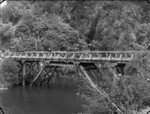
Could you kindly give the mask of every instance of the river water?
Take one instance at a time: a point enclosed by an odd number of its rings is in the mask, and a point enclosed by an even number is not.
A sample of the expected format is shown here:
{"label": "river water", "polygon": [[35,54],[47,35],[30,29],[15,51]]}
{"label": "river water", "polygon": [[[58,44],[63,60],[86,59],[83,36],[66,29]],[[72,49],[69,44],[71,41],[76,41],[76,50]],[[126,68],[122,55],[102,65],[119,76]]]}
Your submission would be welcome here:
{"label": "river water", "polygon": [[68,80],[60,78],[62,79],[57,79],[51,88],[45,87],[32,87],[32,88],[27,86],[25,87],[19,86],[21,87],[16,87],[5,90],[0,90],[0,106],[3,107],[5,113],[8,114],[76,114],[84,111],[83,110],[82,104],[83,105],[86,103],[83,101],[76,95],[78,82],[77,82],[72,79],[66,79]]}

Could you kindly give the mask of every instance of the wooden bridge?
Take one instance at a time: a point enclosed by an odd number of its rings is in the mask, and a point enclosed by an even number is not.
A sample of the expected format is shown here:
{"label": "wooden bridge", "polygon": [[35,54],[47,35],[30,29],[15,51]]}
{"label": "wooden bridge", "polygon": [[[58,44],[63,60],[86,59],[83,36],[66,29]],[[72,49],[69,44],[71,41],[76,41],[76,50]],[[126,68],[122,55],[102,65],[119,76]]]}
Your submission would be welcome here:
{"label": "wooden bridge", "polygon": [[[150,53],[146,51],[79,51],[75,52],[57,51],[46,52],[42,51],[26,51],[24,52],[10,52],[0,53],[2,60],[5,58],[8,59],[12,59],[20,63],[21,65],[21,71],[22,81],[22,85],[25,85],[26,79],[28,75],[33,75],[34,71],[38,72],[35,76],[31,76],[33,77],[31,84],[30,82],[30,86],[33,86],[33,84],[38,83],[38,85],[41,85],[44,80],[49,86],[50,82],[59,67],[71,66],[76,67],[77,71],[77,73],[81,76],[85,76],[93,86],[95,89],[99,82],[100,83],[103,74],[100,66],[104,63],[109,63],[114,64],[108,68],[113,72],[114,76],[114,81],[117,76],[116,75],[116,69],[118,68],[120,69],[120,73],[123,74],[123,70],[126,63],[132,60],[137,54],[142,53]],[[117,108],[115,104],[110,101],[109,96],[105,93],[98,90],[102,95],[106,96],[108,100],[112,103],[113,106]],[[96,74],[94,73],[97,72]]]}
{"label": "wooden bridge", "polygon": [[[27,51],[23,52],[6,52],[4,53],[0,52],[0,55],[3,60],[3,58],[12,59],[21,63],[22,67],[22,73],[23,79],[22,84],[25,85],[25,79],[26,75],[31,74],[33,74],[34,66],[39,67],[41,68],[40,63],[44,64],[44,67],[43,65],[42,69],[37,70],[40,71],[34,79],[32,84],[31,82],[31,87],[35,81],[39,78],[43,71],[46,72],[46,76],[50,74],[53,74],[52,71],[57,69],[58,67],[63,66],[69,66],[67,65],[78,66],[87,67],[91,66],[91,65],[95,67],[100,65],[100,64],[108,62],[111,63],[115,63],[116,65],[121,64],[125,64],[125,63],[130,61],[139,53],[145,53],[143,50],[142,52],[136,51],[78,51],[74,52],[58,51],[53,51],[49,52],[45,51]],[[47,67],[50,70],[46,70]]]}
{"label": "wooden bridge", "polygon": [[[58,66],[75,65],[79,65],[83,66],[83,63],[86,67],[87,66],[91,64],[99,64],[109,62],[109,63],[124,64],[127,62],[131,61],[137,54],[142,53],[149,53],[145,51],[78,51],[74,52],[58,51],[53,51],[49,52],[45,51],[27,51],[23,52],[4,52],[6,53],[0,52],[0,56],[1,58],[12,59],[16,61],[18,61],[22,63],[23,71],[23,77],[25,77],[27,68],[23,68],[26,67],[26,63],[31,63],[33,64],[35,62],[36,64],[39,63],[44,63],[44,67],[51,66],[60,67]],[[34,67],[36,65],[31,65],[29,65]],[[30,71],[31,69],[30,67],[28,70]],[[25,84],[24,82],[23,85]]]}
{"label": "wooden bridge", "polygon": [[57,51],[48,52],[32,51],[28,51],[24,52],[9,52],[1,53],[1,56],[5,58],[9,58],[17,60],[21,60],[38,61],[44,61],[46,60],[58,62],[73,62],[71,63],[78,62],[87,62],[85,63],[94,62],[127,62],[133,59],[134,55],[138,53],[142,53],[144,52],[128,51],[83,51],[75,52]]}

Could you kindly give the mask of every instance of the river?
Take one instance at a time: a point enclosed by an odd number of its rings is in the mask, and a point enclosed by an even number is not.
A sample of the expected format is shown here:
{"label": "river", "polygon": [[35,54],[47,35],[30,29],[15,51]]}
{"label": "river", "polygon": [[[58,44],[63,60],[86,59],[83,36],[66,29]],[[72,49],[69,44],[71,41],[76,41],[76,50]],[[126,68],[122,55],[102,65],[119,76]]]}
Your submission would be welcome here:
{"label": "river", "polygon": [[80,99],[76,94],[78,82],[77,82],[70,78],[71,79],[64,79],[60,78],[56,80],[52,87],[48,88],[49,87],[32,87],[32,88],[27,86],[25,87],[19,86],[21,87],[16,87],[5,90],[0,90],[0,106],[3,107],[5,113],[8,114],[76,114],[84,111],[82,105],[86,103]]}

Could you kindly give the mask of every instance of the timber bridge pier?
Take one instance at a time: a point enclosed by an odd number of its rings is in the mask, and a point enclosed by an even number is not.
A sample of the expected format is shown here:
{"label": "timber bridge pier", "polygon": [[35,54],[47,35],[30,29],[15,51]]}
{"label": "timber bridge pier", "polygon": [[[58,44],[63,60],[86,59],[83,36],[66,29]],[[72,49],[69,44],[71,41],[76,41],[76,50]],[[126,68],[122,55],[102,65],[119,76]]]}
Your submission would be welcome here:
{"label": "timber bridge pier", "polygon": [[[71,66],[76,67],[80,70],[77,71],[80,71],[79,75],[84,74],[82,75],[91,77],[90,76],[88,72],[94,70],[96,70],[100,72],[100,66],[104,64],[104,63],[108,63],[112,64],[113,68],[111,66],[110,69],[111,67],[113,72],[116,68],[120,67],[121,69],[122,74],[123,72],[123,68],[127,62],[131,61],[138,53],[146,53],[143,51],[78,51],[74,52],[58,51],[53,51],[49,52],[43,51],[27,51],[23,52],[10,52],[0,53],[2,60],[5,59],[11,59],[20,63],[21,65],[21,74],[20,74],[22,77],[22,85],[25,85],[27,75],[31,75],[34,74],[35,69],[38,73],[34,76],[30,85],[31,87],[39,78],[41,81],[46,80],[47,82],[47,84],[49,84],[54,75],[54,74],[57,70],[57,68],[62,67]],[[93,75],[97,78],[95,79],[100,79],[99,76],[97,76]],[[42,62],[42,66],[41,68],[41,64]]]}

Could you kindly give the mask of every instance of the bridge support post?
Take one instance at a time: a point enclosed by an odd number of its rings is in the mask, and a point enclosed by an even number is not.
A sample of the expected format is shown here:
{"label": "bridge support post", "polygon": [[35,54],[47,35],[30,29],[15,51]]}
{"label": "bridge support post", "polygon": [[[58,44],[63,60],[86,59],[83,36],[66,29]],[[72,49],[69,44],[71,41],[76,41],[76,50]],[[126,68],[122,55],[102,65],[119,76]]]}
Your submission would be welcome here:
{"label": "bridge support post", "polygon": [[22,85],[25,86],[25,81],[26,69],[26,65],[25,61],[22,61],[23,65],[23,73],[22,77],[23,75],[22,80]]}
{"label": "bridge support post", "polygon": [[44,71],[45,67],[45,65],[40,71],[36,77],[35,77],[33,81],[30,85],[31,88],[34,83],[42,73]]}
{"label": "bridge support post", "polygon": [[113,67],[109,69],[112,71],[113,75],[113,85],[116,85],[116,83],[120,78],[117,74],[116,67]]}
{"label": "bridge support post", "polygon": [[49,75],[50,71],[52,68],[51,67],[47,69],[49,70],[47,72],[46,67],[44,70],[46,74],[44,74],[41,78],[41,80],[38,85],[41,86],[43,81],[47,78],[49,78],[47,76]]}
{"label": "bridge support post", "polygon": [[30,74],[32,77],[34,68],[34,63],[31,63],[30,68],[31,72],[30,70]]}
{"label": "bridge support post", "polygon": [[37,71],[39,70],[37,68],[38,62],[31,62],[30,64],[30,68],[28,74],[29,72],[31,76],[32,76],[34,72],[33,73],[34,70]]}
{"label": "bridge support post", "polygon": [[49,85],[52,78],[53,78],[54,74],[55,73],[57,68],[59,67],[57,65],[52,72],[50,77],[48,78],[47,85],[49,86],[51,85]]}

